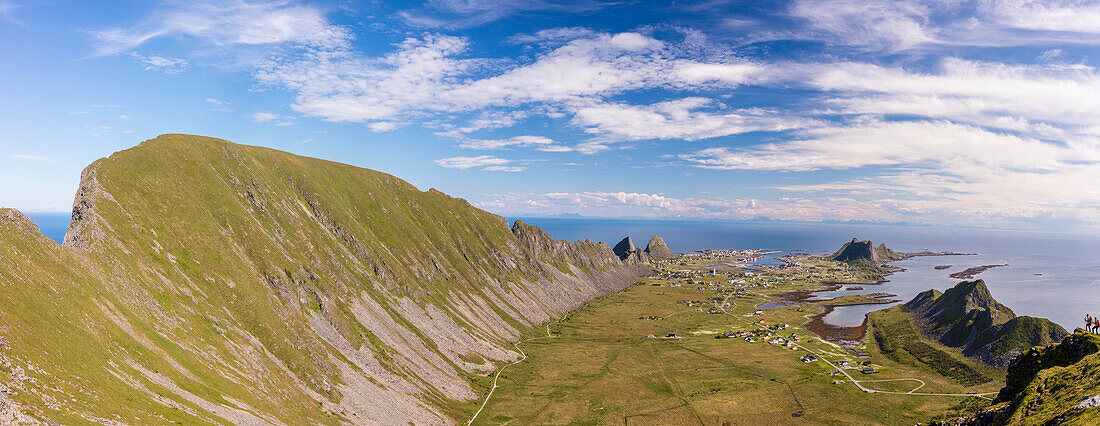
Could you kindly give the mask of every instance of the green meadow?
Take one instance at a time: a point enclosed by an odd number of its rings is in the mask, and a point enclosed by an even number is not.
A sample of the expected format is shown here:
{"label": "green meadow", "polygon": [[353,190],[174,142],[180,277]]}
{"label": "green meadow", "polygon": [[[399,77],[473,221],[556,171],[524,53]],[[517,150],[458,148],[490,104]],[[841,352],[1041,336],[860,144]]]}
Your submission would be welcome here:
{"label": "green meadow", "polygon": [[[858,369],[846,370],[866,387],[880,391],[960,394],[996,392],[1003,384],[1003,376],[993,380],[954,379],[941,375],[925,363],[900,362],[880,354],[875,344],[856,347],[872,357],[860,359],[843,348],[821,340],[798,326],[823,310],[823,302],[764,310],[764,316],[753,316],[756,306],[789,291],[818,287],[807,267],[753,280],[791,279],[792,283],[765,287],[754,287],[726,300],[732,304],[728,313],[709,313],[721,291],[697,281],[725,281],[724,274],[694,278],[698,283],[672,287],[670,281],[647,278],[621,292],[594,301],[558,321],[534,335],[518,345],[530,358],[502,370],[498,385],[476,424],[708,424],[841,423],[913,424],[926,421],[957,406],[985,406],[985,399],[962,396],[931,396],[864,393],[842,375],[830,375],[834,369],[822,361],[802,362],[805,351],[789,349],[757,338],[753,344],[741,338],[714,338],[720,332],[762,329],[757,320],[769,326],[781,323],[791,324],[780,333],[799,336],[797,343],[835,363],[844,360],[855,366],[869,360],[877,372],[863,375]],[[814,274],[831,277],[839,273],[838,266],[824,262]],[[705,302],[691,307],[679,302],[687,300]],[[672,333],[680,338],[663,338]]]}

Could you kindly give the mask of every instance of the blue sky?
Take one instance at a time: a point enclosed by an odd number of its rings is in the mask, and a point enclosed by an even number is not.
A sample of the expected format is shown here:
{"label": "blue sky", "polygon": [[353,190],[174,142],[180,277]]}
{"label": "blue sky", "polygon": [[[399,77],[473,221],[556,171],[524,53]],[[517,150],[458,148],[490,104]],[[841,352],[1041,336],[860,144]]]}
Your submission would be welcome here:
{"label": "blue sky", "polygon": [[0,0],[0,182],[0,205],[31,211],[67,211],[82,168],[96,159],[164,133],[193,133],[343,162],[391,173],[424,189],[434,187],[500,214],[719,219],[728,220],[858,221],[1096,232],[1100,221],[1100,74],[1094,66],[1100,51],[1100,4],[1080,1],[722,1],[688,2],[452,0],[417,2],[278,1],[52,2]]}

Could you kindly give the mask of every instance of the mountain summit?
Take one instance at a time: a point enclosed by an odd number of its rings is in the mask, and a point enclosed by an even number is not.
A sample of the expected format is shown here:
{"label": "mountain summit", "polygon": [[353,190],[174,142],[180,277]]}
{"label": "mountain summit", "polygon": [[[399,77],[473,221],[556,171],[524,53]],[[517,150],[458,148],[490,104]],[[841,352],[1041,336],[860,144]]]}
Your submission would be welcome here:
{"label": "mountain summit", "polygon": [[669,259],[677,257],[677,256],[666,244],[662,237],[654,235],[649,241],[645,249],[645,252],[654,258],[661,259]]}
{"label": "mountain summit", "polygon": [[1069,335],[1062,327],[1046,319],[1026,316],[1016,316],[1013,311],[993,298],[983,280],[961,282],[954,287],[942,293],[933,290],[923,291],[903,306],[903,310],[910,313],[928,335],[948,346],[960,348],[964,354],[978,359],[989,365],[1003,367],[1014,357],[1031,346],[1048,345]]}

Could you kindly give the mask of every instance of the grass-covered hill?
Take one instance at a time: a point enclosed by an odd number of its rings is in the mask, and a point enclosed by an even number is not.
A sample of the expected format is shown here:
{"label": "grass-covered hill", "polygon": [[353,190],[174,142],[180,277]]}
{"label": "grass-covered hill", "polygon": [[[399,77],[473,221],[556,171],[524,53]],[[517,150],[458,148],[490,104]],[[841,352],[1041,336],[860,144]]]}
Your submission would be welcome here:
{"label": "grass-covered hill", "polygon": [[1079,329],[1058,343],[1043,347],[1032,348],[1016,357],[1008,366],[1005,385],[992,406],[969,417],[952,420],[946,424],[967,425],[1051,425],[1055,424],[1084,425],[1100,424],[1100,349],[1100,336]]}
{"label": "grass-covered hill", "polygon": [[1018,354],[1034,346],[1048,345],[1065,337],[1069,334],[1060,326],[1044,318],[1017,316],[1008,308],[994,299],[983,280],[963,281],[942,293],[932,290],[921,293],[899,309],[910,314],[927,335],[947,346],[961,349],[963,354],[980,360],[990,366],[1003,367]]}
{"label": "grass-covered hill", "polygon": [[624,265],[605,244],[555,241],[539,229],[518,222],[511,230],[503,219],[435,190],[421,191],[393,175],[195,135],[165,135],[93,163],[84,171],[63,247],[49,241],[20,213],[5,209],[0,218],[0,373],[0,418],[19,416],[65,423],[121,421],[127,423],[451,423],[469,416],[467,408],[487,387],[485,376],[504,362],[519,358],[510,344],[534,326],[632,283],[641,270]]}

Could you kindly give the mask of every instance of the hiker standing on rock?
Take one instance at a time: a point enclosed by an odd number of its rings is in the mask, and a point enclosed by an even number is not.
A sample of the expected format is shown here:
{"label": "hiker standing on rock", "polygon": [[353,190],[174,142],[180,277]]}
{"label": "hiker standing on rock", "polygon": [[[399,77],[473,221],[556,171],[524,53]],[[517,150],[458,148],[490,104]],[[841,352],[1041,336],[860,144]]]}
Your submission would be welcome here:
{"label": "hiker standing on rock", "polygon": [[1092,323],[1092,319],[1090,314],[1086,314],[1085,321],[1086,327],[1086,331],[1090,331],[1091,333]]}

